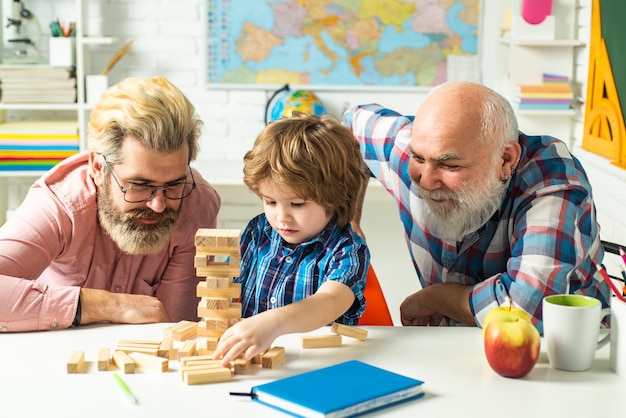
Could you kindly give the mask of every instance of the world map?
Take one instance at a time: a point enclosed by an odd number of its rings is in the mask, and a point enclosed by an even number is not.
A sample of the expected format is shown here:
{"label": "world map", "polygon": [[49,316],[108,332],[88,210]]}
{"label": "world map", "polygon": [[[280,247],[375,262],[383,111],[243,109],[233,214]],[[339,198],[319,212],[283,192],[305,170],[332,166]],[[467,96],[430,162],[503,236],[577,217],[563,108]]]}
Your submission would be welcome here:
{"label": "world map", "polygon": [[453,56],[477,55],[478,39],[479,0],[207,0],[208,26],[208,83],[349,85],[406,86],[433,86],[446,81],[448,60]]}

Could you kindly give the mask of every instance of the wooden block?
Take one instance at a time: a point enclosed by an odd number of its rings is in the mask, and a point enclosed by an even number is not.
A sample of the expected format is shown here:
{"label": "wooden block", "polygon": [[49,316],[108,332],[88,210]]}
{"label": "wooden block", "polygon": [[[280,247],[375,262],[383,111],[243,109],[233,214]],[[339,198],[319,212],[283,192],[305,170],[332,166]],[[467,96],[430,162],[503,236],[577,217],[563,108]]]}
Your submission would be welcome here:
{"label": "wooden block", "polygon": [[365,341],[368,335],[368,331],[364,329],[356,327],[338,323],[333,323],[331,326],[331,331],[339,335],[345,336],[357,339],[361,341]]}
{"label": "wooden block", "polygon": [[214,277],[208,276],[210,277],[206,277],[205,281],[201,282],[208,288],[218,289],[222,289],[230,287],[231,283],[233,283],[233,279],[230,277]]}
{"label": "wooden block", "polygon": [[112,356],[114,364],[125,374],[130,374],[134,373],[135,369],[135,364],[133,360],[126,353],[122,351],[114,351]]}
{"label": "wooden block", "polygon": [[158,348],[161,343],[161,341],[155,340],[119,340],[118,345],[124,346],[144,348]]}
{"label": "wooden block", "polygon": [[189,385],[211,383],[218,382],[222,382],[231,380],[232,374],[230,368],[221,367],[212,368],[195,370],[189,370],[184,372],[184,381]]}
{"label": "wooden block", "polygon": [[137,367],[159,371],[163,372],[167,371],[169,367],[169,363],[167,359],[160,357],[146,354],[138,352],[133,352],[128,354],[128,355],[134,362]]}
{"label": "wooden block", "polygon": [[205,285],[207,283],[199,282],[196,288],[196,296],[200,297],[215,298],[238,299],[241,295],[241,283],[230,283],[230,286],[227,288],[210,288]]}
{"label": "wooden block", "polygon": [[171,337],[164,337],[160,344],[159,348],[158,349],[158,356],[161,357],[169,359],[173,358],[172,354],[173,346],[173,338]]}
{"label": "wooden block", "polygon": [[200,322],[197,329],[197,333],[198,337],[213,338],[220,338],[224,334],[225,330],[206,329],[202,324],[202,322]]}
{"label": "wooden block", "polygon": [[107,371],[109,368],[110,361],[111,359],[110,352],[109,348],[100,348],[98,354],[98,370],[101,371]]}
{"label": "wooden block", "polygon": [[285,355],[285,347],[276,346],[271,348],[266,352],[262,355],[261,360],[262,368],[274,368],[279,366],[284,363]]}
{"label": "wooden block", "polygon": [[194,257],[194,267],[203,267],[208,265],[210,260],[210,255],[206,253],[197,253]]}
{"label": "wooden block", "polygon": [[216,263],[203,267],[196,267],[196,272],[197,276],[202,277],[216,276],[233,278],[231,277],[237,277],[241,275],[240,264],[234,265],[225,262],[223,263]]}
{"label": "wooden block", "polygon": [[234,374],[237,375],[242,374],[244,374],[249,371],[250,361],[240,359],[236,359],[233,363]]}
{"label": "wooden block", "polygon": [[222,361],[213,359],[211,355],[196,355],[194,356],[189,356],[181,357],[179,361],[181,367],[184,367],[192,365],[203,364],[215,364],[219,365]]}
{"label": "wooden block", "polygon": [[74,351],[70,357],[67,363],[67,373],[81,373],[83,369],[84,365],[84,351]]}
{"label": "wooden block", "polygon": [[238,244],[237,246],[231,247],[204,246],[196,246],[196,254],[201,254],[205,255],[207,254],[211,256],[221,256],[225,257],[238,256],[240,255],[240,248]]}
{"label": "wooden block", "polygon": [[159,347],[152,348],[148,348],[131,346],[124,346],[118,345],[115,349],[115,351],[122,351],[128,354],[132,352],[139,352],[154,356],[158,356]]}
{"label": "wooden block", "polygon": [[223,248],[237,249],[237,255],[239,252],[241,230],[235,229],[221,229],[199,228],[195,235],[195,246],[198,247]]}
{"label": "wooden block", "polygon": [[241,303],[231,303],[229,309],[208,309],[206,306],[206,302],[201,300],[199,304],[197,309],[199,317],[207,319],[216,320],[220,320],[234,318],[241,318]]}
{"label": "wooden block", "polygon": [[195,355],[196,349],[196,340],[186,340],[181,346],[178,350],[178,358],[187,357]]}
{"label": "wooden block", "polygon": [[168,326],[164,331],[164,337],[171,337],[175,341],[182,341],[187,340],[191,338],[195,338],[196,334],[197,322],[183,320],[175,324]]}
{"label": "wooden block", "polygon": [[204,328],[208,330],[225,330],[229,328],[230,326],[230,322],[228,319],[216,320],[206,319],[200,322],[204,324]]}
{"label": "wooden block", "polygon": [[302,336],[301,339],[302,348],[319,348],[338,347],[342,345],[342,339],[341,335],[333,334],[329,334],[327,335],[320,335]]}

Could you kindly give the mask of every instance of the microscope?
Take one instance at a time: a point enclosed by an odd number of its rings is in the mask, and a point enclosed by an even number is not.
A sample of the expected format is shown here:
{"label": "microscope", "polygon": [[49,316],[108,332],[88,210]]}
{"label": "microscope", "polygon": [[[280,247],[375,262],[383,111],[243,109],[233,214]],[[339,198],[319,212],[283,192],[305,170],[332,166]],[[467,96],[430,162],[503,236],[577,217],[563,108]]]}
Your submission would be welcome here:
{"label": "microscope", "polygon": [[[6,28],[10,30],[10,34],[3,49],[2,60],[2,64],[37,64],[39,61],[39,54],[37,48],[41,35],[41,28],[35,16],[29,10],[25,8],[21,0],[12,0],[11,17],[8,17]],[[33,28],[36,30],[36,39],[34,40],[29,37],[29,29]]]}

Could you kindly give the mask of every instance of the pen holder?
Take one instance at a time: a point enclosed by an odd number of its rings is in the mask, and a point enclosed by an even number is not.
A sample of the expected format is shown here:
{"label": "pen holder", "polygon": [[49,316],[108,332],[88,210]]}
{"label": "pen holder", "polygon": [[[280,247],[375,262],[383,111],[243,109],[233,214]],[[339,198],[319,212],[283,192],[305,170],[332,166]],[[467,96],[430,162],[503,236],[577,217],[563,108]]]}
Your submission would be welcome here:
{"label": "pen holder", "polygon": [[49,64],[52,66],[75,66],[76,60],[75,37],[51,37],[49,40]]}
{"label": "pen holder", "polygon": [[108,75],[97,74],[95,75],[87,75],[85,80],[86,96],[86,103],[92,105],[96,104],[100,98],[102,94],[108,87]]}

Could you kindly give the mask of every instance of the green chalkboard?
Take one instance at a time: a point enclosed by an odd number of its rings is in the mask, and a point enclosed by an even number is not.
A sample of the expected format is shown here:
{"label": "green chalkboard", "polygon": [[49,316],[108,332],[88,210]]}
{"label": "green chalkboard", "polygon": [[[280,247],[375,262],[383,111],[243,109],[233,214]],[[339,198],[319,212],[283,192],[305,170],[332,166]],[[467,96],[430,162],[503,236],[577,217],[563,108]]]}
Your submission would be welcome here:
{"label": "green chalkboard", "polygon": [[602,37],[605,41],[609,58],[610,64],[623,114],[625,114],[622,104],[626,104],[626,53],[623,45],[626,38],[626,1],[622,0],[600,0],[600,12]]}

